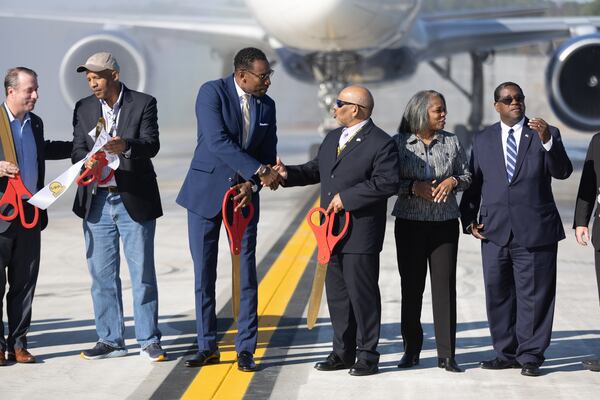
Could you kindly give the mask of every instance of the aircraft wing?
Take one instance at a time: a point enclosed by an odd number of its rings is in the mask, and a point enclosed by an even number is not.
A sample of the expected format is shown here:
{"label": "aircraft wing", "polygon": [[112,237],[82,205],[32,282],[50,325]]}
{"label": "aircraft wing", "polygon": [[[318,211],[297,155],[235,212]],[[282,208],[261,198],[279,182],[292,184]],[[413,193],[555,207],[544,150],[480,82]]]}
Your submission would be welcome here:
{"label": "aircraft wing", "polygon": [[0,11],[0,18],[9,18],[82,24],[95,24],[111,29],[147,29],[160,30],[170,34],[193,33],[195,40],[205,40],[217,49],[220,45],[236,43],[255,43],[264,46],[267,41],[266,33],[252,18],[194,17],[146,15],[140,14],[135,16],[119,15],[75,15],[41,14]]}
{"label": "aircraft wing", "polygon": [[498,18],[523,17],[542,16],[547,12],[548,8],[546,7],[500,7],[498,8],[472,9],[431,13],[424,14],[420,17],[424,20],[431,21],[466,19],[477,19]]}
{"label": "aircraft wing", "polygon": [[468,20],[421,20],[415,26],[416,34],[412,36],[415,40],[415,46],[419,49],[418,54],[422,60],[451,56],[458,53],[476,51],[488,51],[516,46],[549,41],[596,32],[600,24],[600,17],[552,17],[538,18],[511,18]]}

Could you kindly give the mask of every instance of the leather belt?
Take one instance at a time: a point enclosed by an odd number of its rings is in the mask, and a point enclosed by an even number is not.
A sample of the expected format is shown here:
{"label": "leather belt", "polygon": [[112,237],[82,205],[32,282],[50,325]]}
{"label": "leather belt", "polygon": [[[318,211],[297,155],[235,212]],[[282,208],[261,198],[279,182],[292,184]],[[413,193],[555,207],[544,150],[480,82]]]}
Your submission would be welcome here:
{"label": "leather belt", "polygon": [[98,190],[102,190],[107,191],[110,193],[119,193],[118,188],[117,186],[101,186],[97,187]]}

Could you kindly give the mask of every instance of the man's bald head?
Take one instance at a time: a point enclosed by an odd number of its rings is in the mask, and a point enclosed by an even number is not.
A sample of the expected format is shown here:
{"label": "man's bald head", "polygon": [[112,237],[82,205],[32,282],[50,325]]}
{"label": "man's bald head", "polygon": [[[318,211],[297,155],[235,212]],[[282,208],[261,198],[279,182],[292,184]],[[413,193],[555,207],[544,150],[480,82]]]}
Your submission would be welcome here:
{"label": "man's bald head", "polygon": [[338,94],[338,99],[361,106],[360,108],[365,111],[364,119],[370,118],[374,105],[374,100],[372,95],[368,89],[362,86],[353,85],[345,88]]}

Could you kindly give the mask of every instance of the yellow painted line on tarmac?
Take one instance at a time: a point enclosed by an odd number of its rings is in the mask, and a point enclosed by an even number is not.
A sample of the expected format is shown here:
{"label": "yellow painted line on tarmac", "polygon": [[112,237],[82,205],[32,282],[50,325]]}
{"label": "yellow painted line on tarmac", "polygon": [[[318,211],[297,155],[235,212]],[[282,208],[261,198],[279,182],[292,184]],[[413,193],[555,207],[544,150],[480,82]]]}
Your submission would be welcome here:
{"label": "yellow painted line on tarmac", "polygon": [[[272,336],[315,250],[316,242],[310,228],[305,219],[301,224],[270,268],[260,283],[258,289],[258,337],[257,348],[254,355],[257,365],[261,364],[261,359],[265,354]],[[237,331],[233,325],[224,335],[219,345],[221,353],[221,363],[202,367],[182,397],[182,399],[242,399],[250,383],[254,373],[250,372],[242,372],[237,369],[236,354],[234,343],[234,337]]]}

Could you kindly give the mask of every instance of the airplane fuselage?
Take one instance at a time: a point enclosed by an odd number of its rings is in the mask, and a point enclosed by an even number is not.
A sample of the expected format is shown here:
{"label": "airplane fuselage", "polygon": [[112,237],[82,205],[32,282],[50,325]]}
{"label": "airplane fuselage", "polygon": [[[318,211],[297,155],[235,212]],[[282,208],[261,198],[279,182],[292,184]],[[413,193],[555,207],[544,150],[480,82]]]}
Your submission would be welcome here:
{"label": "airplane fuselage", "polygon": [[275,0],[246,0],[249,10],[271,38],[288,48],[301,49],[306,52],[326,52],[363,51],[367,49],[382,49],[392,40],[397,40],[399,35],[410,30],[416,19],[423,0],[305,0],[301,2],[290,2]]}

